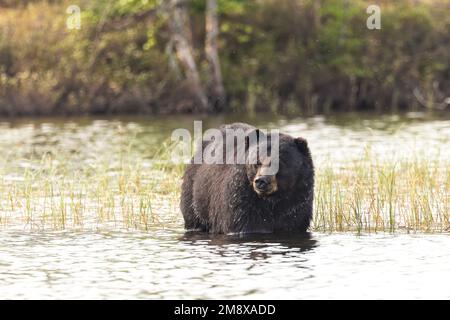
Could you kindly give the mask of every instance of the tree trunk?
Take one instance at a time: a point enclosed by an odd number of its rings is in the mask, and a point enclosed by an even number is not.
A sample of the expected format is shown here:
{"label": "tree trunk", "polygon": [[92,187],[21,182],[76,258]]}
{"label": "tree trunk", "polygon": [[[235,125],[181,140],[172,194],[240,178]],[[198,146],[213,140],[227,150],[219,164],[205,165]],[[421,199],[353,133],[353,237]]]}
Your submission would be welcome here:
{"label": "tree trunk", "polygon": [[205,16],[206,28],[205,51],[209,66],[209,70],[211,85],[211,106],[213,110],[220,110],[224,108],[225,104],[225,92],[223,84],[222,76],[218,51],[218,36],[219,32],[218,13],[217,0],[206,0],[206,11]]}
{"label": "tree trunk", "polygon": [[313,9],[314,15],[313,20],[314,18],[314,25],[316,34],[321,26],[321,14],[320,16],[321,10],[321,0],[314,0],[313,3]]}
{"label": "tree trunk", "polygon": [[171,0],[171,14],[169,20],[169,26],[174,44],[177,57],[179,59],[194,95],[200,106],[199,111],[208,111],[208,101],[201,83],[199,73],[194,58],[192,45],[189,40],[188,17],[185,5],[177,0]]}

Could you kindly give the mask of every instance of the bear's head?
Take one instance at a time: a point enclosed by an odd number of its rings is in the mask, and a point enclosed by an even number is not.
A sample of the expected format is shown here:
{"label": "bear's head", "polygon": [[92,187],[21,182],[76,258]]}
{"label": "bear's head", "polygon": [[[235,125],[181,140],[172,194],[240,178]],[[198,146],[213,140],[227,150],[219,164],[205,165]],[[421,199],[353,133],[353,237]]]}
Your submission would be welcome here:
{"label": "bear's head", "polygon": [[254,191],[260,197],[273,200],[288,197],[294,192],[298,192],[300,188],[310,187],[313,183],[313,177],[314,171],[310,151],[306,140],[302,138],[294,138],[288,135],[284,134],[275,135],[271,134],[265,134],[256,129],[257,143],[252,143],[247,139],[247,159],[246,167],[247,177]]}

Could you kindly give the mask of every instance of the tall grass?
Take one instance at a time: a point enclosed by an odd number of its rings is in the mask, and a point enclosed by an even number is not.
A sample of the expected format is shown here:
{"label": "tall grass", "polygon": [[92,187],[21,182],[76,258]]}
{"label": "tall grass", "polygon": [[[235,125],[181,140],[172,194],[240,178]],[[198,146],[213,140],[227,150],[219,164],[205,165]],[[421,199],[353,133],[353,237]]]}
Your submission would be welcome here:
{"label": "tall grass", "polygon": [[105,227],[148,230],[151,226],[160,227],[175,223],[180,224],[181,217],[178,213],[178,202],[182,165],[165,164],[167,154],[154,155],[161,160],[155,164],[131,155],[122,157],[120,164],[116,167],[102,161],[93,164],[91,168],[82,171],[61,167],[63,160],[44,156],[39,164],[25,170],[20,177],[12,177],[4,173],[0,173],[0,224],[5,227],[16,227],[39,230],[46,229],[60,230],[71,229],[101,228]]}
{"label": "tall grass", "polygon": [[[0,223],[1,227],[40,230],[116,228],[148,230],[155,228],[173,227],[181,228],[183,223],[178,204],[184,164],[173,165],[169,160],[172,145],[164,144],[153,158],[160,161],[144,159],[131,154],[124,154],[117,166],[113,167],[106,161],[99,161],[86,170],[77,170],[63,166],[64,160],[45,155],[40,162],[24,170],[21,175],[14,177],[0,171]],[[381,232],[450,232],[450,163],[446,160],[435,160],[419,157],[386,161],[375,156],[369,150],[358,160],[338,166],[329,162],[317,162],[316,168],[315,213],[311,229],[315,231],[334,232],[352,231],[360,233]]]}
{"label": "tall grass", "polygon": [[313,230],[327,231],[341,231],[374,232],[384,231],[393,232],[400,230],[410,232],[414,231],[433,232],[450,232],[450,208],[449,204],[450,194],[449,184],[450,164],[442,160],[432,160],[424,158],[406,159],[401,159],[394,161],[383,161],[368,153],[363,158],[349,165],[345,165],[337,168],[330,164],[317,168],[317,179],[315,199],[315,214],[313,224]]}

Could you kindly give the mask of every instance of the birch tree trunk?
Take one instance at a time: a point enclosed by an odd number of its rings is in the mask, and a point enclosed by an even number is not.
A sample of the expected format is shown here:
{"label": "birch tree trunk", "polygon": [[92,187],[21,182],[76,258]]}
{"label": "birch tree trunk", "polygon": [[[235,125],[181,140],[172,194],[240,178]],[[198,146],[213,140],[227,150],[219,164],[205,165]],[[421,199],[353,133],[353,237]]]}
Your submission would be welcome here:
{"label": "birch tree trunk", "polygon": [[208,101],[201,83],[197,66],[194,58],[192,45],[189,40],[188,14],[186,10],[185,3],[178,0],[171,0],[171,12],[169,20],[169,27],[172,34],[172,38],[174,43],[176,54],[183,68],[185,74],[193,93],[200,104],[199,111],[208,111]]}
{"label": "birch tree trunk", "polygon": [[225,104],[225,92],[223,84],[219,55],[218,54],[218,39],[219,29],[217,0],[206,0],[206,10],[205,17],[206,27],[205,52],[209,67],[210,80],[211,82],[210,102],[212,110],[220,110],[224,108]]}
{"label": "birch tree trunk", "polygon": [[314,21],[314,25],[316,33],[317,31],[321,25],[321,18],[320,14],[321,8],[321,0],[314,0],[313,3]]}

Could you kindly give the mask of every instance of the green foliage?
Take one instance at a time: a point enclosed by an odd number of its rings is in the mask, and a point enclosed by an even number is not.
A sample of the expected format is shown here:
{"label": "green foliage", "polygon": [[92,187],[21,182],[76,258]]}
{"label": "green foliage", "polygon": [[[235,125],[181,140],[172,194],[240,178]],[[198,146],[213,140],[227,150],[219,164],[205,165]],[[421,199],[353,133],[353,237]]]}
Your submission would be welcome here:
{"label": "green foliage", "polygon": [[[413,92],[418,87],[428,101],[441,101],[450,94],[450,33],[450,17],[445,10],[446,1],[412,3],[406,0],[380,2],[382,13],[382,30],[368,30],[366,26],[368,1],[229,0],[219,0],[220,35],[219,50],[223,76],[229,104],[237,109],[322,112],[330,110],[371,109],[398,107],[419,107]],[[73,3],[69,1],[36,1],[4,2],[0,16],[0,114],[28,114],[128,112],[163,112],[188,111],[190,96],[173,48],[166,14],[132,20],[137,16],[153,11],[166,3],[161,0],[78,1],[82,14],[82,30],[68,30],[65,26],[67,15],[66,8]],[[194,54],[203,78],[207,80],[204,52],[204,26],[205,0],[188,1]]]}

